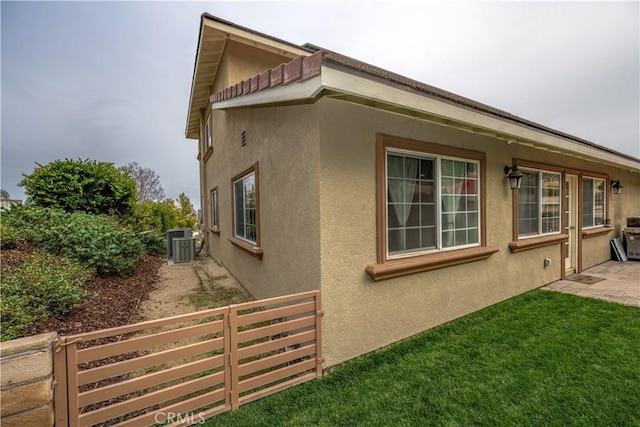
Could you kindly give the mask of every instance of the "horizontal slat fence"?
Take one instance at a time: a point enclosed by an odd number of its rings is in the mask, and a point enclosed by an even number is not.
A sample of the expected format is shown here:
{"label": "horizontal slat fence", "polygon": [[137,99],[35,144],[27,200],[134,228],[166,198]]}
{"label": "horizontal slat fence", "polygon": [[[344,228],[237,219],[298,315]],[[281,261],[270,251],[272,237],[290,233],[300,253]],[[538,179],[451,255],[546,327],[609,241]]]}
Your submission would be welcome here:
{"label": "horizontal slat fence", "polygon": [[312,291],[303,293],[233,305],[226,307],[60,338],[54,360],[56,426],[136,426],[160,424],[187,424],[194,423],[260,398],[322,375],[320,291]]}

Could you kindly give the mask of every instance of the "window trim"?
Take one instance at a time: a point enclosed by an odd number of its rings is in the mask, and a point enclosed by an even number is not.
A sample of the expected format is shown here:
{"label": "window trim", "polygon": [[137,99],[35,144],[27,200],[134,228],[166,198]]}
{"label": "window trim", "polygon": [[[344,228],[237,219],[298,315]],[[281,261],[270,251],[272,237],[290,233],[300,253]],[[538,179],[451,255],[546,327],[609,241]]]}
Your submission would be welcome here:
{"label": "window trim", "polygon": [[213,140],[212,129],[212,116],[213,115],[209,114],[204,122],[203,131],[203,144],[204,154],[202,157],[203,161],[206,162],[212,154],[213,150],[213,145],[212,138]]}
{"label": "window trim", "polygon": [[219,201],[218,188],[216,185],[210,192],[210,225],[209,230],[216,234],[220,234],[219,221]]}
{"label": "window trim", "polygon": [[[589,230],[598,229],[606,227],[605,221],[607,217],[608,209],[608,194],[607,187],[610,181],[606,178],[593,176],[589,174],[584,174],[581,176],[580,207],[579,205],[581,219],[580,224],[584,236],[584,231]],[[604,197],[603,198],[603,223],[598,225],[584,225],[584,215],[583,211],[584,205],[584,179],[590,179],[594,181],[594,184],[596,180],[603,182]],[[593,201],[592,210],[595,210],[595,185],[594,185],[592,194],[594,198]],[[593,217],[595,221],[595,212]],[[598,233],[591,233],[594,234]]]}
{"label": "window trim", "polygon": [[[529,239],[539,239],[543,242],[546,241],[553,242],[555,239],[541,239],[550,236],[556,236],[562,234],[563,226],[563,215],[562,217],[564,198],[563,183],[565,179],[565,174],[561,171],[547,169],[543,168],[527,167],[522,167],[521,171],[529,173],[535,172],[538,176],[538,194],[539,198],[538,203],[539,210],[538,223],[538,234],[534,234],[523,236],[519,235],[519,219],[518,215],[519,209],[519,198],[517,190],[515,193],[515,214],[514,223],[516,242]],[[559,205],[560,209],[559,224],[559,230],[557,231],[545,233],[541,231],[542,225],[542,214],[543,208],[541,178],[543,173],[548,173],[555,174],[560,176],[560,186]],[[527,247],[527,245],[520,244],[515,246],[523,247]]]}
{"label": "window trim", "polygon": [[[231,235],[228,239],[232,244],[257,258],[261,260],[263,256],[263,251],[261,247],[260,228],[260,219],[259,184],[258,161],[238,174],[231,178],[230,182],[231,188],[231,200],[232,230]],[[256,211],[255,215],[256,219],[256,239],[255,243],[235,235],[235,198],[234,183],[239,180],[252,173],[254,174],[255,184],[255,197]]]}
{"label": "window trim", "polygon": [[[438,201],[434,201],[436,211],[434,215],[435,241],[435,248],[419,248],[413,251],[407,251],[399,253],[393,255],[389,253],[388,241],[385,256],[388,261],[425,255],[480,246],[482,231],[480,229],[482,214],[478,204],[478,217],[479,215],[478,227],[479,239],[478,243],[474,243],[463,245],[443,247],[442,206],[442,173],[441,168],[442,160],[449,160],[475,163],[480,169],[480,161],[476,159],[462,158],[457,156],[445,155],[413,151],[402,149],[386,147],[385,152],[386,156],[385,161],[385,208],[388,208],[389,200],[387,199],[388,195],[388,154],[395,155],[404,156],[433,161],[435,166],[434,179],[434,187],[437,191]],[[389,231],[387,212],[385,212],[385,220],[387,221],[385,229],[385,239],[388,238],[387,232]],[[478,191],[477,198],[481,197],[480,191]],[[480,176],[476,178],[480,183]]]}
{"label": "window trim", "polygon": [[[489,258],[494,253],[500,250],[496,247],[487,247],[486,202],[486,153],[410,139],[378,133],[376,138],[376,263],[368,265],[365,270],[370,277],[375,281],[402,276]],[[426,155],[452,157],[478,162],[480,170],[478,178],[480,182],[479,197],[479,245],[470,247],[441,249],[430,253],[420,253],[415,255],[388,259],[387,254],[387,194],[386,157],[388,149],[414,152]]]}
{"label": "window trim", "polygon": [[[517,191],[512,200],[512,240],[508,245],[512,253],[519,252],[546,246],[552,246],[558,244],[562,245],[569,236],[563,233],[556,235],[550,235],[558,238],[556,239],[541,237],[536,237],[525,239],[518,239],[517,223],[518,219]],[[537,162],[519,158],[512,158],[510,163],[522,168],[537,169],[549,171],[558,172],[562,174],[562,182],[566,181],[566,175],[570,174],[578,176],[578,205],[580,206],[582,202],[582,177],[586,176],[605,179],[608,186],[610,181],[609,176],[605,174],[581,169],[569,168],[553,164]],[[582,230],[582,233],[578,233],[578,271],[582,271],[582,240],[599,234],[593,233],[589,233],[589,230]],[[582,226],[582,210],[578,208],[578,224]],[[606,195],[605,205],[607,212],[610,201],[609,191]],[[612,228],[605,225],[602,234],[609,232]],[[564,215],[561,218],[561,230],[564,230]],[[564,257],[561,257],[562,269],[560,270],[564,271]],[[566,209],[564,196],[562,198],[563,202],[562,209]]]}

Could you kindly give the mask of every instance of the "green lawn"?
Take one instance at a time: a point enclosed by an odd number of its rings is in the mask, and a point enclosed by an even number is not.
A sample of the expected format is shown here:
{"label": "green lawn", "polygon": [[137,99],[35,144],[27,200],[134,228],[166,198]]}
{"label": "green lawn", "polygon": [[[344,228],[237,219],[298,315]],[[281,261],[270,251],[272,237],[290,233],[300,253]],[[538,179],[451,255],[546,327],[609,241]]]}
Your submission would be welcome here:
{"label": "green lawn", "polygon": [[416,425],[453,426],[481,425],[492,426],[566,426],[640,426],[640,309],[553,292],[533,291],[428,331],[414,338],[342,365],[328,373],[323,379],[310,382],[243,406],[237,411],[223,414],[207,421],[207,426],[346,426],[361,425],[384,426],[412,426]]}

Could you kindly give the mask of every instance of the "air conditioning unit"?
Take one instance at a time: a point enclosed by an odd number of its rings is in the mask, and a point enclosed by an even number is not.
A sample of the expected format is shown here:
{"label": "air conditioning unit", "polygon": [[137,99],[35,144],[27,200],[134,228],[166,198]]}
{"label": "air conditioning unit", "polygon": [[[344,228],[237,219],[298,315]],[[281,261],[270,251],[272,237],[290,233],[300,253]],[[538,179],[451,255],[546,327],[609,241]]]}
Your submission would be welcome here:
{"label": "air conditioning unit", "polygon": [[177,228],[175,229],[171,229],[167,231],[167,255],[169,259],[173,258],[173,246],[172,241],[176,238],[192,238],[192,230],[189,228]]}
{"label": "air conditioning unit", "polygon": [[181,237],[172,239],[172,243],[173,263],[181,263],[190,261],[194,259],[195,255],[195,239],[191,237]]}

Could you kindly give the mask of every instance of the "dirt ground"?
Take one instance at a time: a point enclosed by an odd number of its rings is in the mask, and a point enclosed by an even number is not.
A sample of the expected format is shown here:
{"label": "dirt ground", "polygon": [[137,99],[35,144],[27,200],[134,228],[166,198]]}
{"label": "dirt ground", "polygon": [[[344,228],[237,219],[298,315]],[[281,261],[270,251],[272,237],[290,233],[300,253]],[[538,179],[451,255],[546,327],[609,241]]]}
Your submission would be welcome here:
{"label": "dirt ground", "polygon": [[141,304],[141,320],[153,320],[188,313],[199,310],[219,307],[251,300],[254,299],[234,277],[230,275],[226,269],[217,264],[215,260],[206,254],[201,254],[194,260],[189,262],[176,264],[171,261],[166,262],[160,267],[155,289],[149,293],[148,299]]}

